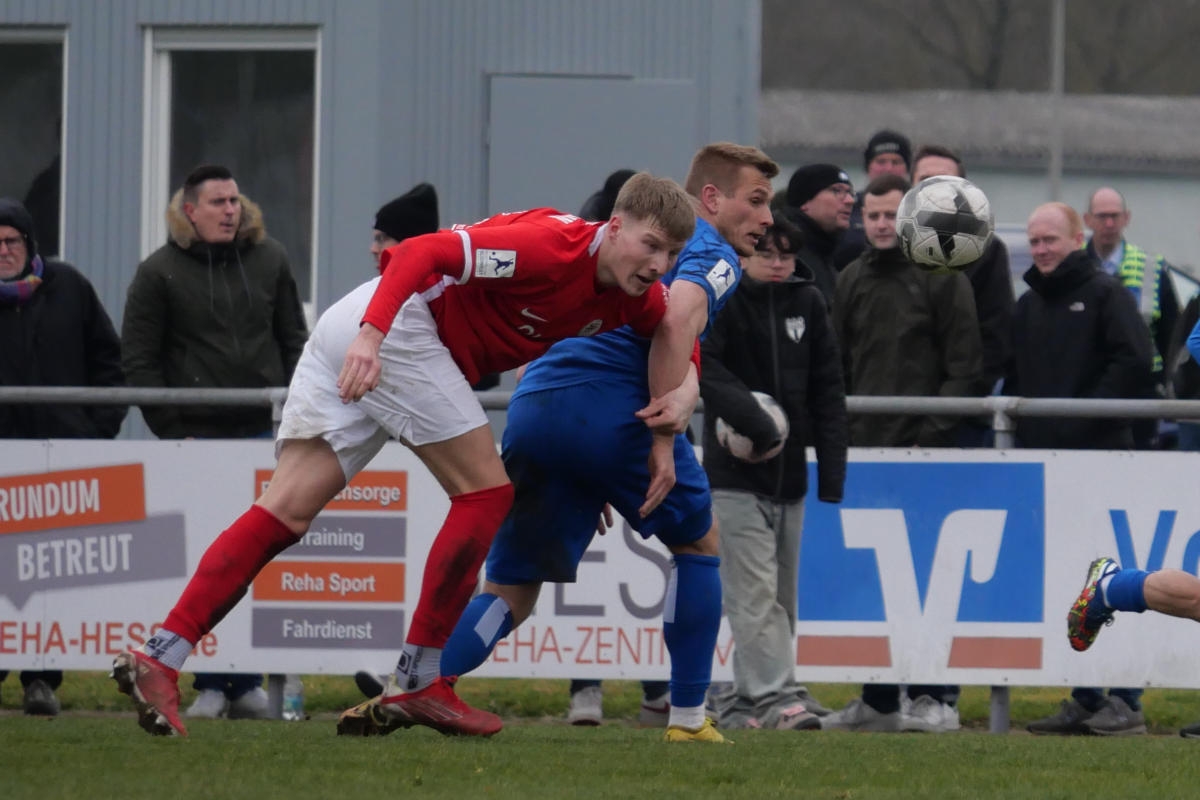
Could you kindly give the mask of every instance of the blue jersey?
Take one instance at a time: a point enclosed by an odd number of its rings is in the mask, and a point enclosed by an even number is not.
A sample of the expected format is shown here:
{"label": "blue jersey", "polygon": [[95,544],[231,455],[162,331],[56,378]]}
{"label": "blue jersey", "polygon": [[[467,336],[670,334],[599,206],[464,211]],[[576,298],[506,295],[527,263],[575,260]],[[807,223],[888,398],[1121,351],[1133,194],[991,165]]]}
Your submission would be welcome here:
{"label": "blue jersey", "polygon": [[[533,392],[601,381],[625,380],[646,388],[649,340],[637,335],[627,326],[597,336],[568,338],[558,342],[539,358],[531,363],[514,392],[514,397]],[[739,257],[733,248],[712,225],[698,218],[694,233],[682,250],[673,268],[662,280],[669,284],[677,280],[687,280],[700,286],[706,291],[708,306],[708,322],[700,338],[707,335],[718,312],[731,295],[742,274]]]}

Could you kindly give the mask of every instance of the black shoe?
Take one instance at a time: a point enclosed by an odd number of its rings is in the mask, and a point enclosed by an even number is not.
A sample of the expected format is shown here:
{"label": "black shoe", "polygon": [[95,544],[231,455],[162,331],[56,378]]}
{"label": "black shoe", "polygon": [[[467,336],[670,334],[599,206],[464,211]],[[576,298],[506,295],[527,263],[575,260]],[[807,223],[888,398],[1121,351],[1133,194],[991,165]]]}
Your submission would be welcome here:
{"label": "black shoe", "polygon": [[55,716],[60,712],[60,703],[53,690],[43,681],[39,679],[30,682],[24,692],[23,707],[24,713],[28,715]]}
{"label": "black shoe", "polygon": [[360,670],[354,674],[355,684],[362,694],[368,698],[375,698],[380,696],[383,692],[386,678],[364,670]]}
{"label": "black shoe", "polygon": [[1200,722],[1196,722],[1180,728],[1180,736],[1184,738],[1189,738],[1200,739]]}

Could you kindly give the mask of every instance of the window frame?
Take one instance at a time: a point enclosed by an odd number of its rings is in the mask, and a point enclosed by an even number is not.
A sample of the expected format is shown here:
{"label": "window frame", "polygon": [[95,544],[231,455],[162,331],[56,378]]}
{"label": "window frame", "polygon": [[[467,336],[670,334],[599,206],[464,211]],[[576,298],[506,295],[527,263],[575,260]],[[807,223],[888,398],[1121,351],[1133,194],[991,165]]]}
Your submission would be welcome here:
{"label": "window frame", "polygon": [[65,27],[42,26],[14,27],[0,26],[0,44],[58,44],[62,51],[61,95],[59,113],[62,120],[59,141],[60,164],[58,221],[59,225],[59,253],[54,257],[65,260],[69,258],[68,248],[65,181],[69,166],[66,144],[69,120],[68,116],[69,78],[69,29]]}
{"label": "window frame", "polygon": [[321,29],[317,27],[294,27],[179,28],[146,26],[143,37],[144,59],[143,90],[143,154],[140,258],[145,259],[167,240],[166,209],[174,190],[169,186],[172,100],[172,54],[176,51],[263,51],[274,50],[311,51],[314,55],[312,202],[310,225],[311,241],[308,300],[303,303],[308,314],[317,297],[319,237],[321,163],[322,47]]}

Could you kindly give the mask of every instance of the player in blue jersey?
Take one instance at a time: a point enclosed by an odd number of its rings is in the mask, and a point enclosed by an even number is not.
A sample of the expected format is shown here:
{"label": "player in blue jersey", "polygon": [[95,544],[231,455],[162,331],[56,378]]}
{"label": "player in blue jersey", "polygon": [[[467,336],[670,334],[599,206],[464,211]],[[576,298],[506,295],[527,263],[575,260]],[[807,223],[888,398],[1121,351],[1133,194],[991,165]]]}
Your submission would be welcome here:
{"label": "player in blue jersey", "polygon": [[[683,409],[662,414],[684,421],[674,432],[659,431],[637,415],[651,397],[645,376],[650,342],[625,327],[602,335],[557,344],[529,366],[511,401],[503,441],[503,461],[516,490],[515,502],[488,553],[484,591],[470,602],[442,652],[441,674],[459,677],[482,664],[496,643],[530,615],[543,582],[575,582],[577,565],[597,529],[611,523],[609,503],[644,537],[656,536],[673,552],[673,563],[664,610],[664,639],[671,657],[669,741],[724,741],[703,712],[722,608],[717,539],[707,478],[682,432],[699,393],[695,371],[686,377],[692,392]],[[769,203],[778,166],[757,148],[717,142],[704,147],[694,156],[685,185],[697,210],[696,230],[665,279],[671,285],[667,314],[683,321],[699,338],[741,279],[740,257],[749,254],[772,221]],[[372,725],[372,700],[345,712],[338,726],[341,733],[386,732],[387,722]],[[677,480],[657,509],[644,490],[651,476],[673,466]]]}

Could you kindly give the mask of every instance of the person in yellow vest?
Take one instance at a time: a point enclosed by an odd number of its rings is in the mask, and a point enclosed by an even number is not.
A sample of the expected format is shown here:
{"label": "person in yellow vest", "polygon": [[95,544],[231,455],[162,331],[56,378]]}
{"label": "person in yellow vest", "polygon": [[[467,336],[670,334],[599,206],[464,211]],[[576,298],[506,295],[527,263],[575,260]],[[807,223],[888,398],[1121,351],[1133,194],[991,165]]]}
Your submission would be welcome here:
{"label": "person in yellow vest", "polygon": [[[1092,234],[1086,245],[1087,251],[1095,256],[1105,271],[1116,276],[1133,295],[1142,317],[1149,327],[1155,347],[1153,367],[1155,384],[1159,388],[1160,396],[1164,396],[1164,358],[1172,349],[1171,337],[1179,312],[1179,303],[1170,276],[1169,265],[1161,255],[1153,255],[1123,237],[1132,216],[1124,197],[1114,188],[1105,186],[1097,189],[1090,195],[1084,222]],[[1134,424],[1135,449],[1152,449],[1158,441],[1158,420],[1145,420]]]}

